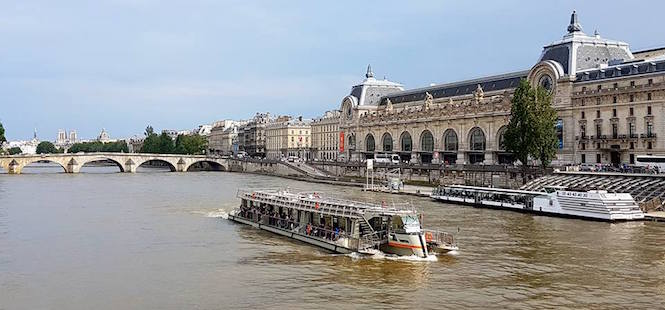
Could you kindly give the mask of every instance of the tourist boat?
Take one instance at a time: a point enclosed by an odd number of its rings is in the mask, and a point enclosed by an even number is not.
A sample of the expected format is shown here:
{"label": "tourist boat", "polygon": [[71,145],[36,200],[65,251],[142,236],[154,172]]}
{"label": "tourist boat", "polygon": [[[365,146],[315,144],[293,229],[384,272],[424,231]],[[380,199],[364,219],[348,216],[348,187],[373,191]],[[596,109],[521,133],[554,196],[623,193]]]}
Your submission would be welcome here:
{"label": "tourist boat", "polygon": [[612,193],[602,190],[594,190],[582,191],[570,190],[562,186],[555,186],[545,187],[545,192],[490,188],[454,185],[439,187],[432,192],[431,198],[438,201],[494,208],[500,208],[559,216],[609,221],[624,221],[644,219],[644,214],[629,193]]}
{"label": "tourist boat", "polygon": [[313,192],[291,192],[287,190],[239,190],[237,196],[241,201],[240,206],[229,213],[228,219],[307,243],[338,253],[348,254],[350,253],[375,254],[380,252],[402,256],[416,256],[425,258],[436,253],[443,253],[457,249],[452,235],[444,232],[423,229],[416,209],[408,205],[375,204],[338,199]]}

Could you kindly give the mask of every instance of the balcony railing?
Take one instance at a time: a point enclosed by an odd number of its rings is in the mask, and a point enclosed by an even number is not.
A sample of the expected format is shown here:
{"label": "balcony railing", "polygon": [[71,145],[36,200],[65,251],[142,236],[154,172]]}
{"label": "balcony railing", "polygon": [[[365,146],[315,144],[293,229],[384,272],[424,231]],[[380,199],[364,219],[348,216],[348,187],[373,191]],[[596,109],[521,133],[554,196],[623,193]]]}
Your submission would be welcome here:
{"label": "balcony railing", "polygon": [[641,134],[640,137],[643,138],[657,138],[657,137],[656,133],[648,133],[646,134]]}

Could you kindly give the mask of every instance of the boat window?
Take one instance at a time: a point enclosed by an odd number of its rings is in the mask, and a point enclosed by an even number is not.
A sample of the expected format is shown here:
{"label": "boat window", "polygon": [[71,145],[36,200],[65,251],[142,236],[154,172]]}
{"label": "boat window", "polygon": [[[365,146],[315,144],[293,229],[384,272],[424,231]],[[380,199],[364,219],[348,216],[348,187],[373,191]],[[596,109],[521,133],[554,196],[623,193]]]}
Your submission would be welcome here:
{"label": "boat window", "polygon": [[394,218],[393,216],[391,228],[394,231],[403,231],[404,229],[404,224],[401,217],[397,216],[395,216]]}
{"label": "boat window", "polygon": [[416,231],[420,230],[420,224],[417,216],[415,215],[407,215],[402,217],[402,220],[404,224],[404,229],[408,232]]}

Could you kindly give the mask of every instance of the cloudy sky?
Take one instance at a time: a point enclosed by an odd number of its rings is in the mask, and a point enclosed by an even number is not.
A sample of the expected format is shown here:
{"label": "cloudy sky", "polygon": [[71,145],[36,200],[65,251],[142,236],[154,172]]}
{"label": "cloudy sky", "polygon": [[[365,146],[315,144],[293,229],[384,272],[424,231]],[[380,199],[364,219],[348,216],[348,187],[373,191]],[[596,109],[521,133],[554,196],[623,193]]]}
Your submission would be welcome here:
{"label": "cloudy sky", "polygon": [[54,141],[58,129],[76,129],[81,137],[92,138],[104,127],[114,138],[141,134],[148,123],[158,129],[187,129],[217,120],[249,118],[257,111],[313,117],[338,106],[353,84],[361,81],[367,64],[371,63],[377,76],[403,83],[408,88],[527,69],[536,62],[543,45],[558,39],[564,34],[571,11],[576,8],[585,31],[592,34],[595,28],[605,37],[627,41],[636,50],[665,45],[661,13],[665,4],[661,1],[387,1],[249,1],[196,0],[180,1],[133,0],[78,1],[62,0],[0,0],[0,120],[4,125],[9,139],[30,138],[35,127],[41,139]]}

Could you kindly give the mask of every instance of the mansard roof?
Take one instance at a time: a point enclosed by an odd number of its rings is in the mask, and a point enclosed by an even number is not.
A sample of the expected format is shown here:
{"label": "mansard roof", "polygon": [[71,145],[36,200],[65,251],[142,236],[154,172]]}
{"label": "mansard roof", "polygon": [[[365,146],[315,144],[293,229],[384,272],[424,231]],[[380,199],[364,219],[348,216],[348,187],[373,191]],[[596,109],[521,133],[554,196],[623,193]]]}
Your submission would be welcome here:
{"label": "mansard roof", "polygon": [[652,73],[665,71],[665,59],[661,59],[632,61],[596,69],[583,71],[584,72],[577,73],[575,80],[577,82],[591,81],[629,76]]}
{"label": "mansard roof", "polygon": [[487,92],[505,90],[514,88],[518,85],[520,80],[526,78],[529,70],[504,74],[463,81],[444,84],[392,93],[381,98],[379,105],[383,105],[387,104],[386,98],[390,100],[393,104],[423,100],[425,99],[425,94],[430,93],[434,99],[472,94],[476,90],[478,85],[482,86],[483,91]]}

